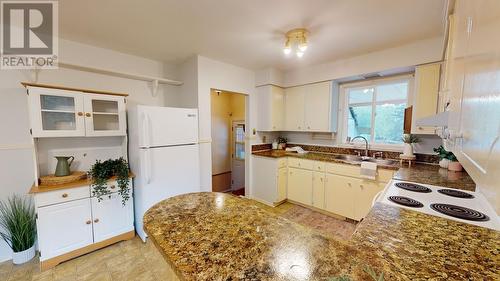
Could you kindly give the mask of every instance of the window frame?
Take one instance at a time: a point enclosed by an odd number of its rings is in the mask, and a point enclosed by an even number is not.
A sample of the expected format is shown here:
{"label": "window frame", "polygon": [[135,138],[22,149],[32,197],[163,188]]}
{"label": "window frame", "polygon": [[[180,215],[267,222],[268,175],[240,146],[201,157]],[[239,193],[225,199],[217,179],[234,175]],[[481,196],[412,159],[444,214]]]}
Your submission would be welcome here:
{"label": "window frame", "polygon": [[[372,105],[371,128],[371,139],[369,139],[369,146],[371,149],[392,150],[403,151],[403,143],[397,144],[383,143],[372,141],[375,137],[374,133],[375,127],[375,121],[376,105],[385,104],[387,103],[394,104],[406,102],[406,107],[411,106],[413,101],[413,96],[414,74],[410,74],[399,75],[386,78],[373,79],[366,81],[347,83],[340,85],[339,114],[339,125],[338,123],[339,132],[337,145],[351,148],[360,146],[357,143],[353,144],[346,141],[348,136],[348,107],[349,105],[348,94],[350,90],[361,89],[369,87],[374,88],[374,92],[371,102],[357,103],[352,103],[356,105]],[[376,101],[376,87],[381,85],[397,83],[400,82],[408,82],[407,100],[399,99],[384,101]]]}

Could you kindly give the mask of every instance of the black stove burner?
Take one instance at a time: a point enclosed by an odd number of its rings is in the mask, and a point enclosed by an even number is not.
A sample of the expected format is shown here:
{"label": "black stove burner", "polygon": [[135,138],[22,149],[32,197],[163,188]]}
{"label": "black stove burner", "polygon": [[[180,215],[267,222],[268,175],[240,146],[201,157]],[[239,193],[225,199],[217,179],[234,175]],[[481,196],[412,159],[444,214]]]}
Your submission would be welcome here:
{"label": "black stove burner", "polygon": [[388,199],[393,202],[398,204],[410,207],[420,208],[423,207],[423,204],[418,201],[415,200],[407,197],[399,196],[389,196]]}
{"label": "black stove burner", "polygon": [[432,192],[432,190],[424,186],[412,183],[403,182],[399,182],[394,185],[396,186],[403,189],[410,191],[422,193],[428,193]]}
{"label": "black stove burner", "polygon": [[471,199],[475,197],[471,194],[457,190],[449,189],[441,189],[437,191],[439,192],[439,193],[454,197],[466,199]]}
{"label": "black stove burner", "polygon": [[434,210],[443,214],[462,219],[466,220],[475,221],[488,221],[489,217],[482,213],[471,209],[459,206],[447,204],[438,203],[436,204],[431,204],[430,207]]}

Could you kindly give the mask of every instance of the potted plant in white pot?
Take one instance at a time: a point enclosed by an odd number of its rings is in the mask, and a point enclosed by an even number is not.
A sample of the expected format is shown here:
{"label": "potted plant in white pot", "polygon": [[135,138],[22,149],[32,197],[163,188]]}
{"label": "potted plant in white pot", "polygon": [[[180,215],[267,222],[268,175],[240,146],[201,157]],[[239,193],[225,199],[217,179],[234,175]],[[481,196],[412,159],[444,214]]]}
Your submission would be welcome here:
{"label": "potted plant in white pot", "polygon": [[287,144],[287,140],[288,141],[285,137],[281,137],[281,136],[277,138],[278,144],[278,149],[285,149]]}
{"label": "potted plant in white pot", "polygon": [[420,141],[420,139],[416,136],[412,134],[404,134],[402,138],[404,145],[403,155],[405,156],[412,157],[414,156],[413,151],[413,144],[415,143],[419,143]]}
{"label": "potted plant in white pot", "polygon": [[453,153],[446,150],[444,148],[441,144],[438,148],[434,148],[433,151],[438,154],[439,160],[440,158],[439,164],[441,168],[443,168],[447,169],[449,165],[451,156]]}
{"label": "potted plant in white pot", "polygon": [[35,210],[30,198],[23,198],[17,195],[10,196],[6,202],[0,202],[0,235],[5,242],[9,245],[13,252],[13,264],[22,264],[32,259],[35,255],[36,223]]}

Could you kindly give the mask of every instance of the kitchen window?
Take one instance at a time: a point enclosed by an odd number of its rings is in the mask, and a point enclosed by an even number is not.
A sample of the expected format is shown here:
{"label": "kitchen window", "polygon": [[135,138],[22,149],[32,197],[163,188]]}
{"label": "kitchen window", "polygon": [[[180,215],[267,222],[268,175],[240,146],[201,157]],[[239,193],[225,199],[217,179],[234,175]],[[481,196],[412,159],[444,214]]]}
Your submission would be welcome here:
{"label": "kitchen window", "polygon": [[343,102],[345,110],[343,110],[343,135],[342,139],[344,144],[350,143],[351,139],[357,136],[362,136],[366,138],[370,144],[384,146],[400,146],[402,142],[401,138],[403,133],[404,117],[404,111],[407,106],[411,79],[409,78],[400,79],[377,80],[364,83],[350,84],[343,85]]}

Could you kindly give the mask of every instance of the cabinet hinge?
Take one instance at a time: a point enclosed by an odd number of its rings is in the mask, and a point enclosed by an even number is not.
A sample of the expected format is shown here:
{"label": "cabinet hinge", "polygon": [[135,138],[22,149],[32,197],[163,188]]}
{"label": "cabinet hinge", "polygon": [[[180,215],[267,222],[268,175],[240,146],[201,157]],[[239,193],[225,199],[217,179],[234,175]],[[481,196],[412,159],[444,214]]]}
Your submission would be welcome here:
{"label": "cabinet hinge", "polygon": [[38,219],[38,214],[36,212],[35,217],[35,219]]}

